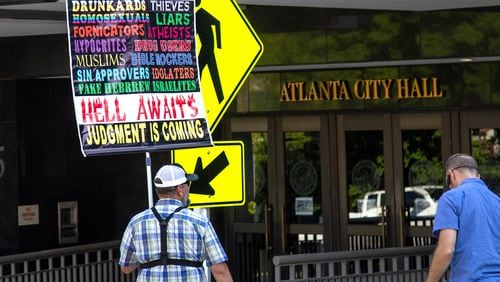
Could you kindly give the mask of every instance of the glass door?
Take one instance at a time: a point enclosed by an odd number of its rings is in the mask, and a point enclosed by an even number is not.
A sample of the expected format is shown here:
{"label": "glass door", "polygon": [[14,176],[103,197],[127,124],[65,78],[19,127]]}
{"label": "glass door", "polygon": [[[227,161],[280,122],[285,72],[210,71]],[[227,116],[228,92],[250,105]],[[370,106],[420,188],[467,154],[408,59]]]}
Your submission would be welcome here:
{"label": "glass door", "polygon": [[268,172],[273,169],[273,158],[269,155],[270,145],[274,147],[274,142],[269,142],[273,135],[269,133],[274,126],[269,126],[267,118],[240,119],[232,119],[231,123],[232,139],[243,141],[245,148],[245,185],[246,201],[244,206],[231,209],[229,221],[230,234],[235,234],[229,238],[230,245],[229,252],[233,269],[239,270],[233,273],[235,281],[272,281],[272,260],[273,250],[271,229],[273,225],[272,202],[270,195],[276,195],[275,177]]}
{"label": "glass door", "polygon": [[483,111],[479,112],[469,112],[461,113],[461,122],[464,126],[461,129],[462,142],[461,151],[471,154],[478,162],[481,178],[492,191],[500,196],[500,170],[497,168],[500,167],[500,113],[497,111]]}
{"label": "glass door", "polygon": [[432,226],[437,207],[437,202],[444,190],[443,184],[444,179],[443,156],[448,156],[452,149],[444,144],[450,144],[450,126],[448,113],[416,113],[414,114],[399,114],[393,115],[393,141],[395,169],[394,173],[396,218],[394,218],[395,228],[397,235],[396,246],[416,246],[434,244],[435,242],[432,236]]}
{"label": "glass door", "polygon": [[339,165],[340,188],[339,193],[341,208],[340,226],[348,226],[344,232],[341,228],[342,249],[357,250],[390,247],[427,245],[434,243],[432,237],[432,226],[439,196],[443,193],[443,155],[449,155],[451,151],[450,145],[450,119],[448,113],[417,113],[413,114],[390,114],[338,115]]}
{"label": "glass door", "polygon": [[393,195],[391,180],[391,152],[386,148],[390,148],[391,139],[389,134],[390,130],[390,121],[387,125],[388,117],[381,114],[372,114],[368,115],[339,115],[337,119],[338,131],[339,183],[340,225],[348,228],[340,228],[341,249],[357,250],[379,248],[385,247],[390,240],[390,225],[387,221]]}
{"label": "glass door", "polygon": [[332,190],[327,188],[329,164],[328,137],[321,128],[327,126],[329,117],[311,116],[296,116],[292,117],[231,118],[231,135],[234,140],[242,140],[245,145],[246,201],[244,206],[231,209],[229,221],[230,227],[229,234],[234,234],[230,242],[230,255],[234,269],[238,270],[234,275],[236,281],[272,281],[273,274],[272,259],[274,255],[322,252],[331,248],[331,235],[324,233],[325,220],[330,222],[331,206],[330,195]]}
{"label": "glass door", "polygon": [[327,158],[322,157],[322,145],[321,120],[319,116],[298,116],[292,117],[279,118],[277,132],[277,162],[278,188],[277,201],[279,226],[277,230],[280,236],[276,239],[279,243],[279,254],[290,254],[313,253],[324,251],[324,235],[323,231],[324,215],[324,203],[328,203],[323,195],[322,178],[322,161],[327,162]]}

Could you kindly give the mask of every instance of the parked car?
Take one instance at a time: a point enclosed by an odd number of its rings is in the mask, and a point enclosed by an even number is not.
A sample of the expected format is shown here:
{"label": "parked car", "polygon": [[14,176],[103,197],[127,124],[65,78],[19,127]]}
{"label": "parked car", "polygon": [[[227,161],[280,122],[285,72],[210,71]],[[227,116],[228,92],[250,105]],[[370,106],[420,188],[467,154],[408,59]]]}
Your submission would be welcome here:
{"label": "parked car", "polygon": [[[405,187],[405,206],[409,211],[410,218],[420,219],[418,218],[431,218],[435,215],[437,207],[437,201],[442,193],[443,187],[434,185],[421,186]],[[363,198],[357,200],[357,212],[349,212],[349,220],[361,221],[378,220],[382,213],[382,207],[385,206],[385,190],[379,190],[366,193]]]}

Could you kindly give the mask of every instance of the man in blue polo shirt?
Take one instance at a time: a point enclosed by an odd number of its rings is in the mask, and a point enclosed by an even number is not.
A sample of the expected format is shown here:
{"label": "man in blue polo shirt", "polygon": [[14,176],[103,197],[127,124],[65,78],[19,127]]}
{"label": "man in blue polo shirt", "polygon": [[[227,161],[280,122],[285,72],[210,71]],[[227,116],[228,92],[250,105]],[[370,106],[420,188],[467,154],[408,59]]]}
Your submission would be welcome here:
{"label": "man in blue polo shirt", "polygon": [[427,279],[428,282],[438,281],[449,267],[451,268],[450,281],[500,281],[500,198],[487,187],[480,177],[476,160],[471,156],[464,154],[454,154],[445,163],[447,184],[451,189],[443,194],[439,200],[433,228],[433,235],[439,239],[432,260]]}

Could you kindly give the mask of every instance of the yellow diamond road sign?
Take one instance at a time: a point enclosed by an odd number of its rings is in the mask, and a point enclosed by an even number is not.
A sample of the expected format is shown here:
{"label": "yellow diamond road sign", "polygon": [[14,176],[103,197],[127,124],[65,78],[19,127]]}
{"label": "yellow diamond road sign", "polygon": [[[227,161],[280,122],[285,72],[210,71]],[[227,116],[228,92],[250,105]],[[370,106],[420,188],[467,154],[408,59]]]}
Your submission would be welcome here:
{"label": "yellow diamond road sign", "polygon": [[210,131],[213,132],[263,52],[263,45],[236,2],[232,0],[202,0],[196,11],[197,45],[198,61],[201,80],[201,88],[206,110],[207,119],[210,127]]}
{"label": "yellow diamond road sign", "polygon": [[172,151],[171,155],[172,163],[177,163],[182,165],[187,172],[193,172],[199,175],[198,181],[192,182],[189,195],[191,202],[190,207],[208,207],[239,206],[244,204],[245,200],[244,155],[243,157],[244,147],[243,142],[239,141],[214,141],[214,147],[195,148]]}

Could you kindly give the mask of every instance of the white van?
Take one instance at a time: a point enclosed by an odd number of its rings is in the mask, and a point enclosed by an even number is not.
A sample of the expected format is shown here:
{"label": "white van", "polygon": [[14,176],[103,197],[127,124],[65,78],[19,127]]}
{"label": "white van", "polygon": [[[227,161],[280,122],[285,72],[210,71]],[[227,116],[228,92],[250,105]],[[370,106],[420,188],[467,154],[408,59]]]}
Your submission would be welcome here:
{"label": "white van", "polygon": [[[405,187],[405,204],[406,208],[409,208],[411,218],[431,218],[435,215],[437,207],[437,200],[442,193],[443,187],[434,185],[428,185],[422,186]],[[357,212],[349,212],[349,219],[372,219],[379,218],[382,213],[382,207],[385,206],[385,191],[381,190],[366,193],[363,198],[357,200]]]}

